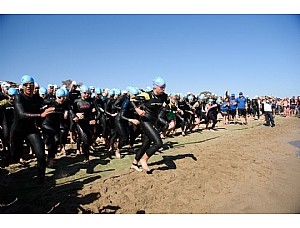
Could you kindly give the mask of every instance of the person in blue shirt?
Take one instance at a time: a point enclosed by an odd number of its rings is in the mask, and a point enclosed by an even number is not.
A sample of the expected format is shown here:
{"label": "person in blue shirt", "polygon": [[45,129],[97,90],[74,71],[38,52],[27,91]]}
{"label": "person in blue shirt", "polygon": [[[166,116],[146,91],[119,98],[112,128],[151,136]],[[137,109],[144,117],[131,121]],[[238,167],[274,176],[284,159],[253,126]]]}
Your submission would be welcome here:
{"label": "person in blue shirt", "polygon": [[241,118],[241,124],[243,124],[247,125],[247,99],[244,97],[242,92],[240,92],[239,95],[238,99],[237,97],[236,100],[237,106],[239,118],[243,117],[245,121],[244,122]]}
{"label": "person in blue shirt", "polygon": [[226,97],[222,103],[220,109],[221,114],[223,118],[223,123],[224,125],[228,124],[229,108],[229,99]]}
{"label": "person in blue shirt", "polygon": [[237,104],[235,96],[235,94],[231,94],[231,96],[229,100],[229,121],[234,121],[235,124],[236,122],[236,114]]}

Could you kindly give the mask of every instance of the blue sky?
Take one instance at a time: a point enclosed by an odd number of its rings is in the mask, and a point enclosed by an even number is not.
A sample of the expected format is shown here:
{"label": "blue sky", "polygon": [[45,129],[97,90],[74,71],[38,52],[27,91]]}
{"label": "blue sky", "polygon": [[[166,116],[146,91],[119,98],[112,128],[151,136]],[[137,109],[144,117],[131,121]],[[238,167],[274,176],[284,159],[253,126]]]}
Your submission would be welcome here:
{"label": "blue sky", "polygon": [[60,85],[63,80],[69,79],[103,88],[118,88],[123,89],[128,85],[142,87],[151,86],[152,79],[156,76],[162,76],[167,82],[167,92],[183,93],[190,92],[197,93],[206,90],[222,95],[227,88],[232,93],[243,91],[245,95],[252,97],[256,95],[270,95],[282,97],[287,96],[300,95],[300,15],[209,15],[0,15],[0,80],[7,80],[19,82],[22,75],[27,74],[32,75],[41,86],[46,86],[50,83]]}

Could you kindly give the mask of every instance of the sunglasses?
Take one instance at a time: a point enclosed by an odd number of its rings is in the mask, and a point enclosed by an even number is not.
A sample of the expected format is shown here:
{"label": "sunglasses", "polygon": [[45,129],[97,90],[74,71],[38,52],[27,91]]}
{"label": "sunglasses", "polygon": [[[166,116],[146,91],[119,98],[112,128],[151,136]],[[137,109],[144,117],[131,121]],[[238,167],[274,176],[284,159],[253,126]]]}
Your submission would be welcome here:
{"label": "sunglasses", "polygon": [[83,92],[83,94],[88,94],[89,95],[91,93],[87,92]]}
{"label": "sunglasses", "polygon": [[165,89],[166,87],[166,85],[158,86],[157,84],[157,88],[158,87],[161,89]]}
{"label": "sunglasses", "polygon": [[24,83],[23,86],[25,87],[29,87],[27,86],[32,87],[35,85],[32,83]]}
{"label": "sunglasses", "polygon": [[56,97],[59,99],[65,98],[61,96],[62,97]]}

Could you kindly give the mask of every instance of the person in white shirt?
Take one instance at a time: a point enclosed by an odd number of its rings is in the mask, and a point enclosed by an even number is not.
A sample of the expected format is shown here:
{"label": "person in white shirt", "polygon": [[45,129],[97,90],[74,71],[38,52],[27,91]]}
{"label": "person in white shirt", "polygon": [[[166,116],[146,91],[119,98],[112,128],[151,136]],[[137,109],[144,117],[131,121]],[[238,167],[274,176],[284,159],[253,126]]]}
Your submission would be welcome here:
{"label": "person in white shirt", "polygon": [[264,102],[263,100],[264,108],[265,117],[266,121],[265,126],[270,126],[270,122],[271,123],[271,127],[275,127],[275,125],[272,109],[272,102],[270,98],[271,97],[266,96]]}

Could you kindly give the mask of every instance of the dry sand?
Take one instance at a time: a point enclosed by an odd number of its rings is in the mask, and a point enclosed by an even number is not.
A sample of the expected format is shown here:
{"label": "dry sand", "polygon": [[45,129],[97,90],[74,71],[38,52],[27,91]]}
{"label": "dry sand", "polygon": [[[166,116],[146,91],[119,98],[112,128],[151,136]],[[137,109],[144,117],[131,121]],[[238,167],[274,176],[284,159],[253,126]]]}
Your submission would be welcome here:
{"label": "dry sand", "polygon": [[42,188],[33,184],[36,180],[30,178],[36,173],[36,168],[31,163],[27,169],[16,167],[9,167],[9,174],[3,169],[1,173],[1,182],[0,213],[110,213],[133,214],[139,213],[154,214],[211,214],[228,213],[232,214],[241,213],[245,214],[262,213],[300,213],[300,159],[296,156],[300,149],[300,118],[293,117],[287,118],[276,116],[276,128],[263,126],[263,121],[251,120],[248,126],[232,125],[224,127],[220,123],[218,132],[212,132],[205,130],[195,132],[185,137],[180,136],[164,139],[164,150],[150,159],[149,164],[154,171],[152,175],[148,175],[144,172],[137,172],[129,168],[133,155],[128,153],[121,160],[108,158],[101,150],[95,154],[90,168],[81,163],[81,159],[68,156],[59,159],[55,169],[47,169],[47,175],[52,182],[49,186]]}

